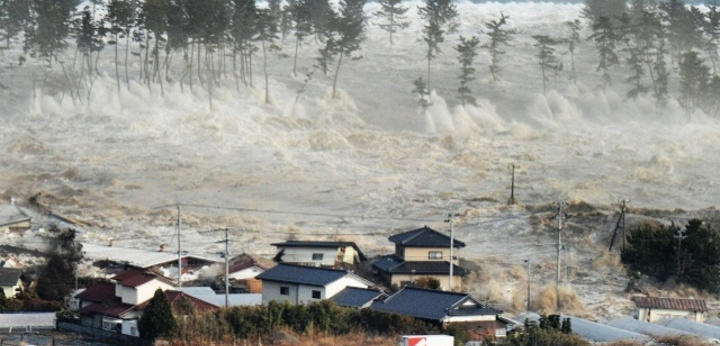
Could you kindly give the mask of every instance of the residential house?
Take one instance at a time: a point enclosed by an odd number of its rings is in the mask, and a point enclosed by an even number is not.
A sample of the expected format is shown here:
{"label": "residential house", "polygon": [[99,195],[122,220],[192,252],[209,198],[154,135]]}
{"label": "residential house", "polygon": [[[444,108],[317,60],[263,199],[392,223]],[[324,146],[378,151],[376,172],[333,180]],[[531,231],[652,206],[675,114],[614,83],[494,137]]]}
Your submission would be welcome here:
{"label": "residential house", "polygon": [[345,270],[302,266],[291,264],[281,263],[257,276],[262,282],[262,304],[267,304],[271,301],[287,301],[293,304],[302,304],[331,298],[347,287],[368,288],[372,283],[353,273]]}
{"label": "residential house", "polygon": [[[211,287],[204,286],[202,287],[183,287],[179,288],[180,291],[188,295],[217,306],[225,306],[225,294],[214,291]],[[232,307],[235,306],[247,306],[262,305],[262,293],[230,293],[228,296],[228,306]]]}
{"label": "residential house", "polygon": [[354,242],[342,241],[305,241],[289,240],[282,243],[271,244],[279,249],[275,259],[278,262],[297,264],[311,266],[319,266],[339,269],[355,265],[367,259]]}
{"label": "residential house", "polygon": [[22,271],[18,269],[6,268],[0,268],[0,286],[6,298],[11,298],[24,289],[24,287],[21,278]]}
{"label": "residential house", "polygon": [[22,231],[27,230],[31,228],[31,218],[23,211],[14,204],[12,201],[11,204],[5,205],[0,205],[0,231]]}
{"label": "residential house", "polygon": [[[391,236],[389,240],[395,244],[395,254],[381,257],[373,263],[373,268],[385,281],[388,285],[402,287],[413,283],[422,278],[431,278],[439,281],[441,290],[456,290],[462,288],[462,277],[466,275],[467,271],[458,265],[457,254],[453,253],[453,277],[452,288],[450,282],[450,237],[429,227],[424,227]],[[452,244],[456,251],[461,248],[465,247],[465,243],[455,239]]]}
{"label": "residential house", "polygon": [[275,266],[275,262],[267,259],[246,254],[242,254],[231,259],[229,265],[229,279],[236,281],[240,284],[245,286],[248,292],[261,294],[262,290],[262,282],[255,277],[266,270]]}
{"label": "residential house", "polygon": [[369,307],[375,301],[383,299],[388,296],[381,290],[376,288],[368,288],[348,287],[343,290],[331,298],[335,303],[341,306],[361,309]]}
{"label": "residential house", "polygon": [[636,306],[635,315],[637,320],[648,322],[654,322],[665,319],[678,318],[684,318],[698,322],[703,323],[705,319],[705,314],[708,310],[705,300],[697,299],[664,298],[656,297],[648,297],[636,296],[632,298]]}
{"label": "residential house", "polygon": [[217,308],[217,306],[175,290],[171,280],[153,272],[132,268],[115,276],[111,282],[94,285],[77,294],[74,299],[82,325],[133,336],[140,336],[137,323],[148,303],[158,288],[165,291],[174,309],[179,307],[179,301],[184,297],[194,305],[197,310],[204,311]]}
{"label": "residential house", "polygon": [[[178,255],[176,252],[167,252],[160,249],[156,251],[150,250],[136,249],[102,245],[87,243],[82,243],[83,248],[84,257],[91,260],[100,267],[108,268],[117,267],[125,268],[127,266],[148,270],[161,271],[163,275],[175,278],[177,277]],[[225,263],[219,258],[214,258],[192,254],[181,254],[180,258],[182,267],[183,277],[183,281],[189,281],[197,279],[199,271],[203,268],[218,263]]]}
{"label": "residential house", "polygon": [[502,311],[481,304],[478,300],[466,293],[459,293],[413,287],[405,287],[384,299],[372,303],[371,309],[384,312],[410,316],[446,327],[451,324],[462,326],[474,336],[482,338],[488,337],[493,338],[505,337],[507,332],[513,325],[512,321],[501,316]]}

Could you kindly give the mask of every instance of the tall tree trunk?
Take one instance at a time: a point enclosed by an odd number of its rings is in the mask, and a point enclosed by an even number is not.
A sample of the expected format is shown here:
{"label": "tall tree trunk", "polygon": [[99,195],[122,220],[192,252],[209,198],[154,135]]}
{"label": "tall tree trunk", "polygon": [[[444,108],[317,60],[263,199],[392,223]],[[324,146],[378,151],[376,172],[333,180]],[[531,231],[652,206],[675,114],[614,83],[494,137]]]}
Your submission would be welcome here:
{"label": "tall tree trunk", "polygon": [[146,38],[145,45],[145,54],[143,66],[144,77],[145,81],[149,88],[150,88],[150,74],[148,71],[150,45],[150,38],[148,33],[146,30],[145,37]]}
{"label": "tall tree trunk", "polygon": [[339,73],[344,54],[344,52],[342,48],[341,49],[339,55],[338,62],[337,64],[333,82],[332,93],[332,99],[336,98],[336,87]]}
{"label": "tall tree trunk", "polygon": [[232,58],[232,65],[234,81],[236,86],[236,90],[240,91],[239,90],[239,81],[237,71],[237,47],[235,43],[233,43]]}
{"label": "tall tree trunk", "polygon": [[253,54],[251,49],[249,52],[248,61],[248,69],[249,83],[251,88],[254,87],[253,78],[252,62],[252,58]]}
{"label": "tall tree trunk", "polygon": [[[200,42],[198,42],[197,47],[197,72],[200,85],[202,85],[203,84],[201,72],[201,46]],[[206,50],[207,52],[207,47]]]}
{"label": "tall tree trunk", "polygon": [[130,89],[129,82],[128,63],[130,47],[130,42],[129,38],[130,34],[129,35],[129,30],[127,30],[126,35],[126,47],[125,51],[124,68],[125,80],[128,90]]}
{"label": "tall tree trunk", "polygon": [[190,41],[189,47],[190,45],[190,52],[189,56],[185,54],[185,58],[187,62],[186,64],[188,67],[189,72],[188,73],[188,79],[189,87],[192,94],[193,88],[193,70],[194,48],[194,43]]}
{"label": "tall tree trunk", "polygon": [[265,83],[265,102],[266,104],[270,104],[269,86],[269,81],[267,67],[267,62],[266,45],[265,40],[262,41],[263,61],[263,68]]}
{"label": "tall tree trunk", "polygon": [[296,34],[296,40],[294,57],[293,66],[293,76],[297,75],[296,74],[297,61],[300,39]]}
{"label": "tall tree trunk", "polygon": [[118,35],[119,34],[115,33],[115,37],[114,58],[115,66],[116,82],[117,86],[118,96],[120,96],[120,83],[119,68],[118,63],[119,65],[118,58],[118,46],[119,44],[118,39]]}

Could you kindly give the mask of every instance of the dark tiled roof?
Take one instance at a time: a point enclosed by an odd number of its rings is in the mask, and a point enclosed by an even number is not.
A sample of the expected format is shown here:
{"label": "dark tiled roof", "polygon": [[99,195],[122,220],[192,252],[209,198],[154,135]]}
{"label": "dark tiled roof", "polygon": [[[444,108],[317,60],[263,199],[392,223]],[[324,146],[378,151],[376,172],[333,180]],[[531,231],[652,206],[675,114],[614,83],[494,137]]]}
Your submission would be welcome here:
{"label": "dark tiled roof", "polygon": [[707,312],[708,310],[705,300],[691,299],[668,298],[652,297],[642,297],[638,296],[632,298],[638,308],[644,308],[663,309],[672,310],[676,310],[698,312]]}
{"label": "dark tiled roof", "polygon": [[134,268],[130,268],[125,271],[118,274],[111,279],[115,280],[119,284],[123,286],[132,287],[136,287],[148,282],[154,279],[157,279],[171,285],[175,284],[171,280],[153,272],[141,269]]}
{"label": "dark tiled roof", "polygon": [[21,270],[17,269],[7,268],[0,268],[0,286],[7,287],[15,286],[20,278],[21,274],[22,274]]}
{"label": "dark tiled roof", "polygon": [[[448,316],[479,316],[496,315],[501,312],[488,307],[483,307],[467,294],[410,287],[405,287],[396,293],[388,297],[384,300],[375,302],[371,306],[372,309],[385,312],[412,316],[417,318],[429,320],[439,321]],[[470,300],[477,304],[472,307],[461,307],[462,304]]]}
{"label": "dark tiled roof", "polygon": [[115,300],[98,303],[94,303],[83,308],[78,312],[82,315],[87,315],[98,314],[106,316],[113,317],[122,318],[126,314],[132,311],[135,306],[123,303],[117,299]]}
{"label": "dark tiled roof", "polygon": [[[382,271],[394,274],[426,274],[449,275],[449,262],[445,261],[404,261],[395,255],[391,255],[380,258],[373,263],[374,266]],[[454,275],[463,276],[466,274],[466,270],[459,266],[453,264],[453,271]]]}
{"label": "dark tiled roof", "polygon": [[[218,306],[204,301],[186,294],[184,292],[167,290],[168,291],[164,291],[167,297],[173,308],[178,308],[178,305],[182,298],[186,298],[194,307],[196,311],[203,312],[210,311],[218,309]],[[150,304],[150,300],[136,306],[136,310],[142,311]]]}
{"label": "dark tiled roof", "polygon": [[360,308],[366,304],[380,297],[384,297],[384,293],[380,289],[348,287],[331,298],[334,302],[341,306]]}
{"label": "dark tiled roof", "polygon": [[108,283],[100,283],[89,287],[85,290],[76,296],[76,298],[85,301],[95,302],[96,303],[110,301],[115,299],[115,285]]}
{"label": "dark tiled roof", "polygon": [[263,280],[284,282],[317,286],[322,286],[335,281],[350,273],[344,270],[339,270],[304,266],[282,263],[258,275],[256,278]]}
{"label": "dark tiled roof", "polygon": [[[392,242],[408,247],[450,247],[450,237],[429,227],[425,226],[424,227],[410,231],[394,235],[388,238]],[[454,247],[458,248],[465,247],[465,243],[456,239],[453,242]]]}
{"label": "dark tiled roof", "polygon": [[306,241],[290,240],[280,243],[276,243],[270,244],[277,247],[305,247],[328,248],[353,247],[358,253],[359,258],[364,261],[366,257],[365,256],[356,244],[355,242],[345,241]]}

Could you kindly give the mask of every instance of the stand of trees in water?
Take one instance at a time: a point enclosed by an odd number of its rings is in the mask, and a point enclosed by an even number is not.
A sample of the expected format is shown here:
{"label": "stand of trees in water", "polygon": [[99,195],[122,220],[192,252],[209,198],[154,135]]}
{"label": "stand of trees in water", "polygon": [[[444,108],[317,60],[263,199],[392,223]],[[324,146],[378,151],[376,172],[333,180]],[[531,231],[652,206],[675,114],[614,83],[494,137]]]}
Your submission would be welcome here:
{"label": "stand of trees in water", "polygon": [[[507,51],[520,34],[512,28],[512,13],[500,13],[481,25],[475,35],[457,36],[461,16],[453,0],[426,0],[416,7],[398,0],[378,0],[378,11],[365,13],[366,0],[269,0],[258,5],[254,0],[92,0],[79,7],[79,0],[0,0],[0,40],[6,49],[15,45],[22,46],[21,64],[32,60],[39,68],[41,85],[60,84],[63,96],[68,93],[74,102],[83,103],[91,97],[92,87],[99,74],[98,62],[104,50],[110,49],[117,92],[121,92],[135,80],[164,94],[166,83],[175,83],[183,89],[206,91],[212,108],[213,92],[224,81],[233,81],[236,88],[257,86],[255,67],[260,66],[265,103],[273,102],[269,82],[268,57],[272,55],[292,58],[292,73],[297,75],[300,46],[315,47],[314,64],[306,67],[302,85],[297,92],[299,98],[315,75],[321,73],[331,80],[333,98],[342,82],[344,64],[364,57],[361,53],[370,25],[387,32],[388,45],[393,46],[398,34],[408,29],[413,10],[421,22],[418,40],[423,46],[426,68],[413,83],[419,106],[424,109],[432,104],[433,61],[443,54],[457,54],[458,67],[456,96],[460,104],[474,104],[478,93],[472,90],[479,71],[487,72],[490,85],[502,80]],[[576,56],[581,51],[595,57],[595,69],[602,78],[601,87],[622,88],[628,100],[649,94],[661,106],[674,97],[689,113],[699,109],[714,116],[720,109],[720,78],[717,73],[720,38],[720,10],[715,0],[700,8],[680,0],[587,0],[583,14],[575,20],[559,24],[554,36],[543,32],[522,32],[535,42],[532,53],[537,65],[537,78],[546,94],[562,78],[578,83]],[[478,61],[478,51],[486,50],[490,61]],[[128,62],[133,60],[136,71],[131,72]]]}

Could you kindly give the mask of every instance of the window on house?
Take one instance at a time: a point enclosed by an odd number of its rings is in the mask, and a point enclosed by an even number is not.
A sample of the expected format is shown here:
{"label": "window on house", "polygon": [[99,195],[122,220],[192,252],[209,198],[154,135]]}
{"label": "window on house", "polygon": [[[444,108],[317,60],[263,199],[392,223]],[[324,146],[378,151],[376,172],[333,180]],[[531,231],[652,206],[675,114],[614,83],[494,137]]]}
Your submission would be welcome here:
{"label": "window on house", "polygon": [[289,287],[282,286],[281,288],[280,286],[280,294],[283,295],[289,295]]}
{"label": "window on house", "polygon": [[323,253],[313,253],[312,255],[312,259],[315,260],[319,261],[323,260]]}
{"label": "window on house", "polygon": [[315,299],[320,299],[321,297],[321,292],[318,290],[313,290],[312,293],[312,298]]}
{"label": "window on house", "polygon": [[429,259],[442,259],[443,257],[443,252],[441,251],[429,251],[428,256]]}

